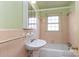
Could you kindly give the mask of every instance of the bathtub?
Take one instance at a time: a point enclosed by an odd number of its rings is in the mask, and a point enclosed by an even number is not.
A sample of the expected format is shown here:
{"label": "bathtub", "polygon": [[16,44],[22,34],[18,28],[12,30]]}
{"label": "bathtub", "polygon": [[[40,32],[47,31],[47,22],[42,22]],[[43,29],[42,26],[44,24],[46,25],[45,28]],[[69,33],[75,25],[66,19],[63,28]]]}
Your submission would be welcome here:
{"label": "bathtub", "polygon": [[70,51],[68,46],[65,44],[47,44],[46,46],[40,49],[39,56],[42,57],[75,57],[75,55],[71,52],[73,51]]}

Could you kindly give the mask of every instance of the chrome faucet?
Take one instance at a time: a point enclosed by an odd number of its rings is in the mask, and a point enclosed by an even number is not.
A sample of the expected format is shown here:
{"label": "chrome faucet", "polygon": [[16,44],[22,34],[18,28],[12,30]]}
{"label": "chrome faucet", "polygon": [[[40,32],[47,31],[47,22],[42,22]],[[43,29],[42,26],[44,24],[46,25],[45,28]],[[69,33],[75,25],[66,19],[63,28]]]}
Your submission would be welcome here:
{"label": "chrome faucet", "polygon": [[37,39],[32,39],[31,42],[32,42]]}
{"label": "chrome faucet", "polygon": [[30,42],[33,42],[35,40],[34,37],[34,32],[30,32],[25,35],[29,38],[26,39]]}
{"label": "chrome faucet", "polygon": [[72,44],[69,42],[67,43],[68,47],[72,47]]}
{"label": "chrome faucet", "polygon": [[70,49],[72,46],[72,45],[69,41],[67,44],[68,46],[69,51]]}

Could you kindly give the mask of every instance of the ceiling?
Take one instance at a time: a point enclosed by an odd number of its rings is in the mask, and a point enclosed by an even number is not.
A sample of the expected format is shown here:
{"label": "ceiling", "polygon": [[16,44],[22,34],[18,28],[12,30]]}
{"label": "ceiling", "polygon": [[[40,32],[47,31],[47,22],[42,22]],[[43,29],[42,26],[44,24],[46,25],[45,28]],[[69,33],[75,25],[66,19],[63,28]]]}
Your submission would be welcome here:
{"label": "ceiling", "polygon": [[[39,9],[43,9],[52,8],[61,7],[68,6],[73,2],[71,1],[37,1],[36,4],[37,5]],[[30,4],[28,4],[28,8],[29,10],[33,10]]]}

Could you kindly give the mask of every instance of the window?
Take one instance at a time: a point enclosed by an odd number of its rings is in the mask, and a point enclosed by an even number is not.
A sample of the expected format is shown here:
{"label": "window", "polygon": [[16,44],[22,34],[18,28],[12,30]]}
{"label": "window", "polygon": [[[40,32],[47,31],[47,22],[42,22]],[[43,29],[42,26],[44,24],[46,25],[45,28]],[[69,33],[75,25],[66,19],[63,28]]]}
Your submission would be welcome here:
{"label": "window", "polygon": [[28,28],[36,29],[37,27],[37,21],[35,17],[31,17],[30,19],[29,17],[28,24]]}
{"label": "window", "polygon": [[48,31],[59,31],[59,16],[49,16],[48,19],[48,24],[47,26],[48,28],[47,27]]}

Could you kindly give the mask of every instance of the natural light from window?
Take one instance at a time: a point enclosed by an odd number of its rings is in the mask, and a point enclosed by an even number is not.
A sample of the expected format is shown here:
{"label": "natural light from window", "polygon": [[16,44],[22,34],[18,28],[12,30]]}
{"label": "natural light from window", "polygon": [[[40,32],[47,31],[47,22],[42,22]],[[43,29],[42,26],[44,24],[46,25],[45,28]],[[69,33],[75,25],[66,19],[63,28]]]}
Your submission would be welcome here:
{"label": "natural light from window", "polygon": [[37,29],[37,19],[34,17],[30,17],[28,20],[28,28],[35,29]]}
{"label": "natural light from window", "polygon": [[59,16],[48,16],[48,23],[47,27],[48,31],[59,31]]}

